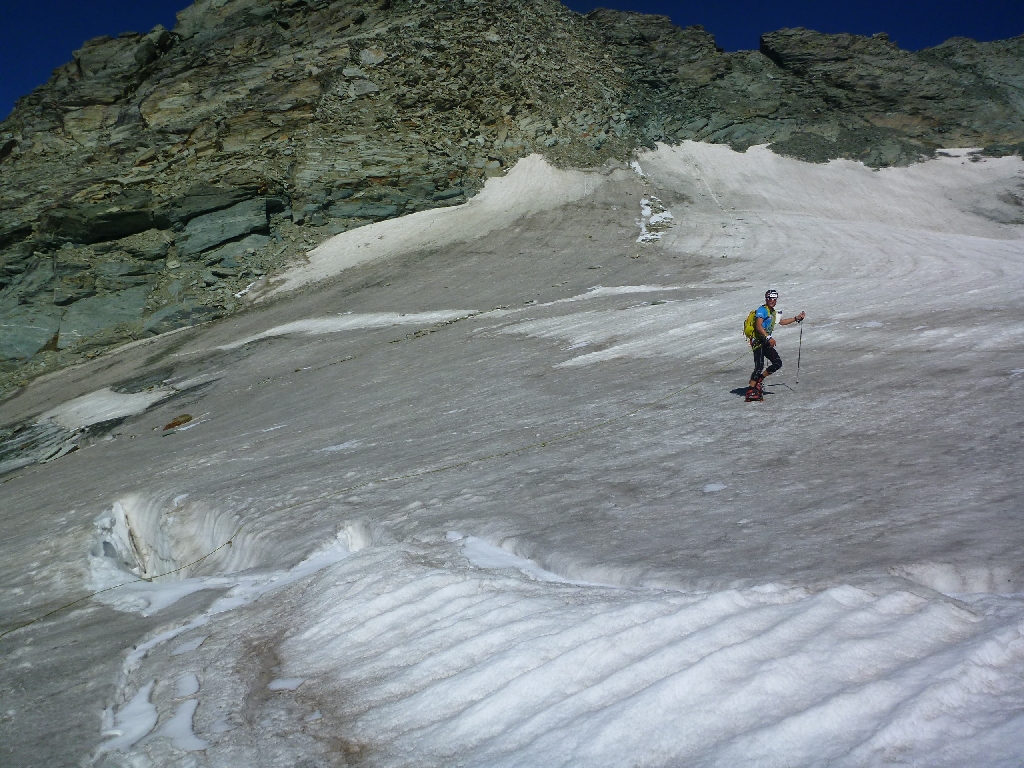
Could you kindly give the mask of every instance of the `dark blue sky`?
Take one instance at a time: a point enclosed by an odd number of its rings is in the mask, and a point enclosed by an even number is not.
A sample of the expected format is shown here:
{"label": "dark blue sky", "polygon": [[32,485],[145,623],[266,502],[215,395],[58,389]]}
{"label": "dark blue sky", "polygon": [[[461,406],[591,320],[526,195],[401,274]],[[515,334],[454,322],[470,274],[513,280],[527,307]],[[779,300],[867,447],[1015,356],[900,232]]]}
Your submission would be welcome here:
{"label": "dark blue sky", "polygon": [[[914,50],[935,45],[954,35],[984,40],[1002,39],[1024,34],[1024,0],[859,0],[849,3],[833,3],[820,0],[734,0],[730,2],[671,2],[667,0],[637,0],[633,2],[569,0],[566,5],[582,13],[599,6],[669,15],[677,25],[701,24],[715,35],[719,45],[727,50],[756,49],[760,33],[787,27],[801,26],[831,33],[844,32],[869,35],[884,30],[904,48]],[[114,36],[123,31],[147,31],[160,22],[170,29],[175,22],[175,12],[189,2],[185,0],[0,0],[0,115],[8,115],[16,99],[47,80],[52,69],[71,59],[71,52],[89,38],[106,34]]]}

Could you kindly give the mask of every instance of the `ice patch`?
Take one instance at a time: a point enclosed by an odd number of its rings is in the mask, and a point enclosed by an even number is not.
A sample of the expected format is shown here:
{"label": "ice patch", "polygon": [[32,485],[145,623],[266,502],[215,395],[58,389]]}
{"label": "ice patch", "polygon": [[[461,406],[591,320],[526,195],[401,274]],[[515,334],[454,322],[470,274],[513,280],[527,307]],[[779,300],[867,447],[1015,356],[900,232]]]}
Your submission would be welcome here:
{"label": "ice patch", "polygon": [[158,720],[157,708],[149,700],[155,683],[155,679],[141,688],[114,716],[114,727],[103,734],[115,737],[101,745],[100,752],[125,751],[151,732]]}
{"label": "ice patch", "polygon": [[359,440],[352,440],[345,443],[329,446],[319,450],[322,452],[337,452],[349,450],[359,447],[363,442]]}
{"label": "ice patch", "polygon": [[1012,377],[1024,374],[1024,368],[1019,368],[1021,369],[1014,369],[1010,371],[1010,376]]}
{"label": "ice patch", "polygon": [[203,751],[209,746],[208,742],[195,736],[193,729],[193,718],[199,702],[193,698],[180,704],[172,717],[160,729],[156,734],[171,739],[173,746],[184,751]]}
{"label": "ice patch", "polygon": [[271,681],[266,687],[272,691],[295,691],[305,682],[305,678],[280,678]]}
{"label": "ice patch", "polygon": [[642,178],[646,178],[646,175],[643,171],[638,161],[634,160],[630,162],[631,169],[639,176]]}
{"label": "ice patch", "polygon": [[125,661],[124,668],[125,672],[132,672],[151,649],[169,641],[184,633],[206,625],[209,621],[209,613],[200,616],[183,626],[165,631],[142,643],[129,653]]}
{"label": "ice patch", "polygon": [[206,577],[155,582],[135,581],[103,560],[92,559],[90,586],[106,589],[112,586],[119,586],[116,590],[95,596],[95,599],[117,610],[138,613],[144,616],[150,616],[172,605],[190,594],[209,589],[227,588],[236,583],[233,579],[225,577]]}
{"label": "ice patch", "polygon": [[99,516],[95,522],[97,541],[88,557],[89,571],[88,589],[101,593],[94,598],[118,610],[137,612],[147,616],[162,610],[188,595],[207,589],[231,587],[237,581],[223,577],[183,578],[154,581],[155,577],[173,574],[178,568],[170,541],[161,524],[159,504],[132,495],[112,504],[111,510]]}
{"label": "ice patch", "polygon": [[638,285],[606,286],[598,285],[588,289],[587,293],[555,301],[560,302],[566,302],[614,296],[669,291],[675,291],[682,290],[681,286],[659,285]]}
{"label": "ice patch", "polygon": [[1008,566],[996,566],[926,562],[891,568],[889,572],[947,595],[986,594],[1014,594],[1024,590],[1024,578],[1018,570]]}
{"label": "ice patch", "polygon": [[185,698],[190,697],[198,693],[200,689],[200,683],[195,673],[187,673],[179,678],[176,684],[175,694],[175,698]]}
{"label": "ice patch", "polygon": [[469,536],[464,539],[462,547],[463,555],[474,565],[479,568],[496,570],[512,568],[518,570],[533,579],[544,582],[567,582],[567,580],[555,574],[540,568],[537,564],[491,544],[477,537]]}
{"label": "ice patch", "polygon": [[181,644],[174,648],[171,652],[171,656],[176,656],[196,650],[204,643],[209,636],[205,635]]}
{"label": "ice patch", "polygon": [[426,325],[447,322],[452,320],[471,317],[478,313],[473,310],[449,310],[442,311],[415,313],[371,313],[355,314],[349,313],[332,317],[313,318],[289,323],[216,347],[221,350],[230,350],[261,339],[295,334],[318,335],[350,331],[389,327],[397,325]]}
{"label": "ice patch", "polygon": [[727,489],[728,485],[720,483],[710,483],[703,486],[702,492],[706,494],[718,492]]}
{"label": "ice patch", "polygon": [[227,594],[214,602],[209,611],[210,615],[223,613],[253,602],[269,592],[279,589],[338,562],[347,556],[351,550],[338,540],[323,550],[310,556],[288,571],[237,579],[236,584]]}

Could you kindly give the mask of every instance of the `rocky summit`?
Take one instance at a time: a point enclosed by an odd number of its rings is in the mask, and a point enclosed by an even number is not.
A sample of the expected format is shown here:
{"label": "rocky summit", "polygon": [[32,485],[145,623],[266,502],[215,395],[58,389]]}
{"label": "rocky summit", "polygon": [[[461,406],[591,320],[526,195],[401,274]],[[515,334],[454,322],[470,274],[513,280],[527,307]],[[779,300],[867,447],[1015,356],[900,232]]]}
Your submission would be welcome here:
{"label": "rocky summit", "polygon": [[885,36],[826,35],[798,28],[763,35],[759,51],[725,53],[702,27],[677,28],[665,17],[599,10],[580,16],[552,0],[505,3],[492,0],[401,0],[372,3],[335,0],[201,0],[179,13],[177,27],[89,40],[0,125],[0,394],[37,375],[126,341],[214,319],[242,308],[251,287],[332,234],[427,208],[459,204],[524,156],[539,152],[559,166],[593,167],[627,160],[637,147],[693,139],[745,149],[758,144],[812,163],[845,156],[874,167],[911,164],[944,147],[978,147],[980,154],[1008,154],[1024,147],[1024,37],[984,44],[960,38],[921,52],[903,51]]}

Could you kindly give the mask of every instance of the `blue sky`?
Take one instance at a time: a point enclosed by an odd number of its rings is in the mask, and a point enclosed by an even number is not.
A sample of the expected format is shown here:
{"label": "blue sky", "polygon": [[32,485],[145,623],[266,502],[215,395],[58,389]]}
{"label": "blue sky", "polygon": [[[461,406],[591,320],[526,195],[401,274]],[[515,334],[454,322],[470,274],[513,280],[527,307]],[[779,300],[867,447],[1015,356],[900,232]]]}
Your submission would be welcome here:
{"label": "blue sky", "polygon": [[[884,30],[904,48],[914,50],[935,45],[952,36],[964,36],[982,40],[1000,39],[1024,34],[1024,2],[1017,0],[862,0],[851,3],[830,3],[819,0],[795,0],[784,2],[737,0],[727,3],[653,1],[599,3],[570,0],[565,5],[582,13],[599,6],[667,15],[678,25],[701,24],[715,35],[719,45],[727,50],[756,49],[760,33],[787,27],[801,26],[831,33],[840,32],[871,34]],[[71,52],[85,40],[103,34],[115,36],[124,30],[147,31],[159,23],[172,28],[176,13],[188,0],[35,0],[31,2],[0,0],[0,115],[8,115],[16,99],[47,80],[51,71],[71,58]]]}

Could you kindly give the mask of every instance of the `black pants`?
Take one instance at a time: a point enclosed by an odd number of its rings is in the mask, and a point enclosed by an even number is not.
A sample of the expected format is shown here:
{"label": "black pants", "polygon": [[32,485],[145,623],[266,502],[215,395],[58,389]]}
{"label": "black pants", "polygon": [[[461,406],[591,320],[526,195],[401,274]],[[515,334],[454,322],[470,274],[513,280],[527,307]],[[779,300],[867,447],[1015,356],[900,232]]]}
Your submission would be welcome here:
{"label": "black pants", "polygon": [[770,375],[782,368],[782,360],[775,348],[771,346],[769,342],[764,341],[753,346],[754,364],[754,370],[750,378],[754,379],[760,374],[764,367],[765,357],[769,360],[771,364],[767,370],[766,375]]}

